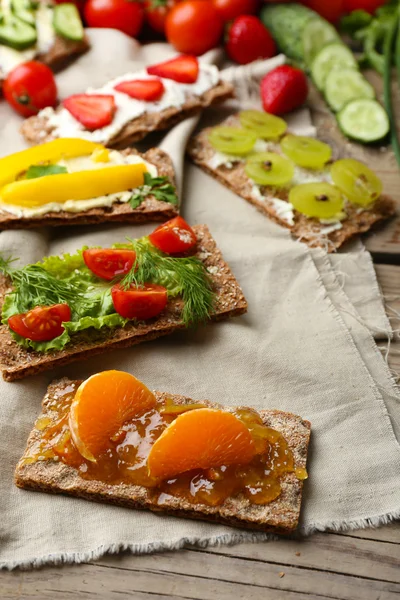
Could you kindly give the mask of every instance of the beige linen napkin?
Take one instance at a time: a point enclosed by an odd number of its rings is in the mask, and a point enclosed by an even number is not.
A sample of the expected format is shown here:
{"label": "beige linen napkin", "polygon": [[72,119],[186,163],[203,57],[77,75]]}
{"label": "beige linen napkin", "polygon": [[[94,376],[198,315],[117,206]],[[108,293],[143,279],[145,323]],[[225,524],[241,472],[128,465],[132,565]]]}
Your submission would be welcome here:
{"label": "beige linen napkin", "polygon": [[[134,553],[181,547],[186,543],[208,544],[252,539],[261,540],[267,536],[220,526],[98,504],[76,499],[19,490],[13,484],[13,471],[39,410],[47,383],[59,376],[82,378],[102,369],[122,369],[133,373],[152,388],[185,394],[198,399],[206,398],[228,405],[246,404],[258,408],[276,408],[297,413],[312,421],[312,438],[300,531],[306,534],[331,527],[339,529],[378,524],[400,516],[400,448],[394,433],[400,434],[400,395],[366,325],[347,307],[352,306],[338,277],[343,265],[335,271],[324,251],[311,251],[303,244],[293,242],[286,231],[264,218],[254,208],[187,162],[182,192],[184,216],[192,223],[207,223],[238,279],[249,302],[249,313],[243,317],[185,332],[79,363],[19,382],[0,382],[0,503],[3,512],[0,527],[0,565],[9,567],[85,561],[107,552],[130,548]],[[97,227],[63,228],[46,232],[8,232],[0,234],[0,251],[17,253],[22,262],[31,262],[48,253],[71,252],[85,244],[105,245],[152,231],[152,226],[105,225]],[[15,131],[7,122],[8,142],[15,145]],[[60,76],[61,87],[70,76],[70,69]],[[80,65],[90,57],[80,59],[76,72],[87,73]]]}

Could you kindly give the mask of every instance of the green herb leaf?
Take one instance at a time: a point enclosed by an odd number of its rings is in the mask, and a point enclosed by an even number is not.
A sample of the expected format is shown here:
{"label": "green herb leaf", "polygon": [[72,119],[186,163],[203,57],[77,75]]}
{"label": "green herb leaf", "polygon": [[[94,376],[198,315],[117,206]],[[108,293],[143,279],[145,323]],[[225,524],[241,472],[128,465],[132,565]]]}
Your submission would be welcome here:
{"label": "green herb leaf", "polygon": [[29,167],[25,174],[26,179],[30,179],[39,178],[45,176],[60,174],[68,172],[66,167],[58,165],[35,165]]}
{"label": "green herb leaf", "polygon": [[186,326],[195,325],[208,319],[213,308],[214,296],[212,289],[211,280],[202,262],[196,257],[177,258],[166,255],[154,247],[146,237],[136,240],[131,240],[132,246],[136,253],[136,261],[131,270],[124,278],[120,284],[127,290],[131,284],[140,286],[148,282],[156,283],[165,287],[168,291],[170,296],[181,296],[183,300],[182,320]]}
{"label": "green herb leaf", "polygon": [[154,178],[148,173],[144,173],[144,184],[135,190],[129,202],[132,208],[134,209],[138,208],[148,195],[153,195],[157,200],[176,205],[178,204],[178,199],[175,188],[166,176],[154,177]]}

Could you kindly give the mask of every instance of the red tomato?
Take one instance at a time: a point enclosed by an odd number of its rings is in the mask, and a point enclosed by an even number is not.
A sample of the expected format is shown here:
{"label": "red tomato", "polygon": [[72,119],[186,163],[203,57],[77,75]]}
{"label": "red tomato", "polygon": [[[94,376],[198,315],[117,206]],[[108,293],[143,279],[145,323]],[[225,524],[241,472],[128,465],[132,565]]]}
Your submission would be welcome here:
{"label": "red tomato", "polygon": [[360,9],[364,10],[369,13],[372,14],[380,7],[385,4],[386,4],[386,0],[344,0],[344,12],[347,13]]}
{"label": "red tomato", "polygon": [[92,248],[83,251],[83,258],[86,265],[93,273],[99,277],[108,281],[111,281],[117,277],[126,274],[130,271],[136,260],[136,251],[124,249],[96,248]]}
{"label": "red tomato", "polygon": [[211,0],[214,6],[225,23],[226,22],[230,21],[241,15],[245,15],[256,14],[260,3],[259,0]]}
{"label": "red tomato", "polygon": [[165,308],[168,299],[167,294],[167,290],[162,286],[150,283],[139,287],[132,284],[128,290],[124,290],[119,284],[114,285],[111,292],[113,302],[116,312],[125,318],[132,319],[149,319],[158,315]]}
{"label": "red tomato", "polygon": [[210,1],[206,0],[186,0],[177,4],[169,13],[166,20],[166,36],[168,41],[180,52],[198,56],[217,46],[222,36],[223,30],[223,22],[216,9]]}
{"label": "red tomato", "polygon": [[178,254],[186,252],[196,244],[197,239],[193,230],[183,218],[178,216],[161,225],[154,230],[149,236],[151,243],[164,253],[171,254]]}
{"label": "red tomato", "polygon": [[168,14],[171,10],[180,0],[145,0],[145,12],[146,20],[153,30],[158,32],[164,34],[165,32],[166,19]]}
{"label": "red tomato", "polygon": [[226,39],[226,50],[230,58],[240,64],[247,64],[258,59],[269,58],[276,54],[276,46],[274,41],[268,30],[258,18],[252,15],[241,15],[234,20],[228,28]]}
{"label": "red tomato", "polygon": [[10,72],[4,82],[3,91],[5,97],[8,103],[21,115],[25,117],[36,115],[43,108],[50,106],[54,107],[57,102],[57,89],[55,80],[52,72],[48,66],[36,61],[28,61],[17,66]]}
{"label": "red tomato", "polygon": [[117,29],[133,37],[137,36],[142,26],[144,18],[144,12],[142,4],[139,0],[88,0],[85,6],[84,12],[87,23],[90,27],[111,28]]}
{"label": "red tomato", "polygon": [[61,323],[71,321],[71,310],[67,304],[57,304],[49,307],[36,307],[26,313],[17,314],[12,316],[8,319],[8,325],[13,331],[22,337],[27,338],[33,341],[49,341],[61,335],[64,329]]}
{"label": "red tomato", "polygon": [[303,0],[301,3],[305,5],[311,9],[315,11],[327,20],[333,23],[337,23],[343,13],[344,0]]}

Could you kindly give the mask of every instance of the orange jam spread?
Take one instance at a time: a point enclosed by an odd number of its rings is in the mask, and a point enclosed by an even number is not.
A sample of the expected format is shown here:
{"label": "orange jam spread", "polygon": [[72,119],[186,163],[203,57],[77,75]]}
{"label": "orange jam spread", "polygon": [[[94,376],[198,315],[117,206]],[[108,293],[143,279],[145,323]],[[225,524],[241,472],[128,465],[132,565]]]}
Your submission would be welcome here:
{"label": "orange jam spread", "polygon": [[[247,408],[236,409],[233,413],[250,432],[254,448],[252,460],[246,464],[240,464],[241,452],[238,453],[236,464],[220,465],[216,456],[216,467],[188,471],[163,480],[150,476],[147,461],[149,453],[155,442],[173,421],[187,412],[207,408],[204,404],[176,404],[170,399],[161,394],[156,394],[156,405],[139,416],[128,419],[108,441],[106,449],[96,457],[95,461],[84,458],[78,451],[73,441],[69,424],[70,408],[79,383],[73,383],[60,388],[46,399],[45,415],[39,418],[35,425],[37,431],[36,439],[23,459],[25,463],[47,460],[61,461],[77,470],[82,478],[102,481],[112,485],[121,483],[144,486],[148,489],[153,501],[161,504],[166,497],[172,496],[182,498],[192,503],[200,503],[212,506],[220,505],[229,497],[242,493],[254,504],[266,504],[279,497],[281,490],[280,479],[284,473],[294,473],[298,479],[304,479],[308,476],[304,468],[295,468],[293,455],[284,437],[277,431],[263,425],[261,418],[255,411]],[[227,415],[225,411],[211,410],[220,413]],[[185,453],[185,448],[179,448],[180,453]]]}

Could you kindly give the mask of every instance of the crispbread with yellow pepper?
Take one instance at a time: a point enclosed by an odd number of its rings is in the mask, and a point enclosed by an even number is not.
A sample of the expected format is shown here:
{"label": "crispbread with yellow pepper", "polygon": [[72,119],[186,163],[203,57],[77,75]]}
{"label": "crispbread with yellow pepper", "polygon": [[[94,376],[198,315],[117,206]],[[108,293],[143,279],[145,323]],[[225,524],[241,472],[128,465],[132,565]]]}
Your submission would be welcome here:
{"label": "crispbread with yellow pepper", "polygon": [[[254,504],[242,493],[228,497],[222,504],[215,506],[195,502],[167,494],[163,494],[162,502],[153,495],[149,489],[143,486],[126,483],[111,484],[101,480],[84,478],[78,469],[68,465],[60,460],[44,456],[39,460],[32,459],[46,434],[46,428],[51,426],[57,421],[60,399],[74,392],[81,382],[65,378],[50,384],[42,404],[42,412],[37,421],[37,425],[30,434],[25,452],[18,464],[15,473],[15,482],[18,487],[34,491],[68,495],[93,501],[111,504],[134,509],[143,509],[179,517],[203,520],[243,528],[275,533],[285,535],[292,533],[298,527],[304,482],[292,472],[284,473],[280,479],[281,492],[277,498],[266,504]],[[293,456],[295,469],[305,470],[309,445],[311,424],[297,415],[272,409],[257,411],[264,425],[273,429],[283,435]],[[154,395],[158,401],[170,400],[177,405],[185,405],[198,402],[184,396],[155,391]],[[232,412],[232,408],[202,400],[201,404],[207,407]]]}
{"label": "crispbread with yellow pepper", "polygon": [[[157,199],[150,191],[138,207],[132,208],[129,202],[122,202],[116,201],[110,206],[99,206],[83,210],[70,212],[65,210],[50,211],[43,214],[24,216],[2,210],[0,204],[0,229],[25,229],[46,226],[84,225],[108,222],[115,222],[138,223],[150,221],[165,221],[179,214],[179,205]],[[171,159],[165,152],[157,148],[153,148],[142,154],[133,149],[128,149],[122,152],[123,156],[135,155],[139,156],[156,167],[158,176],[165,177],[175,188],[175,174]]]}
{"label": "crispbread with yellow pepper", "polygon": [[[332,223],[328,222],[322,223],[318,218],[310,218],[294,209],[288,200],[289,189],[285,187],[280,188],[274,188],[267,186],[255,186],[253,181],[247,175],[245,171],[245,161],[240,157],[230,157],[231,160],[220,164],[214,163],[213,158],[218,154],[211,144],[208,138],[213,128],[206,128],[192,138],[188,146],[188,153],[195,163],[221,183],[252,204],[261,212],[280,225],[290,230],[293,236],[301,240],[311,247],[323,247],[329,252],[334,252],[348,240],[358,234],[368,231],[375,223],[389,218],[395,214],[395,202],[387,195],[383,194],[372,204],[364,208],[353,204],[347,203],[345,207],[346,216],[343,220]],[[220,125],[230,127],[241,127],[238,114],[225,119]],[[309,170],[313,176],[315,171]]]}

